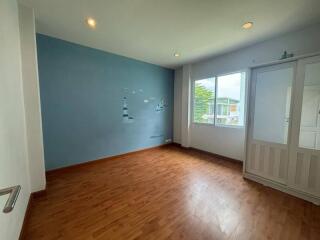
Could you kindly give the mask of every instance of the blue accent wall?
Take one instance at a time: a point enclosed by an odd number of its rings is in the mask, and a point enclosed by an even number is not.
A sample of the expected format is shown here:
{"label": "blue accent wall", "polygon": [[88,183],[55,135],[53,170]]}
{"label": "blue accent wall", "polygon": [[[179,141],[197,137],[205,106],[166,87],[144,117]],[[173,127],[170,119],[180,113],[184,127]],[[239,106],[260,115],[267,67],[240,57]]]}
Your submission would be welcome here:
{"label": "blue accent wall", "polygon": [[163,144],[166,139],[172,139],[173,107],[173,84],[174,74],[172,70],[72,43],[39,34],[37,34],[37,41],[41,104],[44,140],[45,160],[46,170],[53,169],[120,154]]}

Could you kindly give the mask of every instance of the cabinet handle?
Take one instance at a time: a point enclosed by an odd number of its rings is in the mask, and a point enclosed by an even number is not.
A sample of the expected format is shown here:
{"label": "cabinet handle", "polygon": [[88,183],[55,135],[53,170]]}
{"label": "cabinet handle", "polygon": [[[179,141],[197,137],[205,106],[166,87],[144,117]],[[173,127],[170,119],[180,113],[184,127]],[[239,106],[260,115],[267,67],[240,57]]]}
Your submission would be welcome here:
{"label": "cabinet handle", "polygon": [[8,213],[12,211],[14,207],[20,191],[22,186],[18,185],[16,186],[15,186],[3,189],[0,190],[0,196],[3,195],[9,194],[8,200],[7,200],[5,205],[3,209],[4,214],[5,213]]}

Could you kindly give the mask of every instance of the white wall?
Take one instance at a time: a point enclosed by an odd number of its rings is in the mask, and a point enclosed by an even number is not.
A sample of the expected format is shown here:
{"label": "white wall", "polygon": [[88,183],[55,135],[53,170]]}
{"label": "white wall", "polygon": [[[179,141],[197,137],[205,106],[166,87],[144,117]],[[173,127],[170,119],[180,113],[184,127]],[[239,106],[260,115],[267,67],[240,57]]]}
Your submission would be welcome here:
{"label": "white wall", "polygon": [[2,213],[2,209],[9,195],[0,196],[0,239],[15,240],[19,237],[27,205],[31,191],[38,191],[44,189],[45,185],[45,177],[43,155],[42,133],[40,111],[40,104],[36,53],[34,16],[32,10],[18,5],[15,0],[0,0],[0,59],[0,189],[17,185],[21,185],[21,191],[18,197],[15,207],[12,212],[6,214]]}
{"label": "white wall", "polygon": [[176,143],[180,143],[181,141],[181,129],[180,125],[181,121],[181,102],[182,98],[181,94],[182,84],[182,68],[175,70],[174,92],[175,99],[174,104],[174,117],[173,115],[174,121],[174,127],[173,125],[174,130],[173,137],[173,141]]}
{"label": "white wall", "polygon": [[13,240],[18,239],[20,232],[30,193],[28,165],[27,141],[26,134],[25,115],[23,89],[21,67],[21,55],[19,30],[18,9],[16,1],[10,0],[1,0],[0,3],[0,99],[0,189],[17,185],[21,185],[22,189],[17,200],[16,205],[12,212],[5,214],[1,211],[9,195],[0,196],[0,239],[7,240]]}
{"label": "white wall", "polygon": [[[209,77],[213,75],[220,74],[242,70],[246,70],[249,66],[261,63],[273,61],[279,59],[283,51],[286,50],[290,53],[292,52],[296,55],[300,55],[317,52],[320,52],[320,24],[316,24],[299,31],[289,33],[279,37],[268,40],[264,42],[223,55],[191,64],[190,81],[194,80]],[[200,125],[190,124],[189,132],[190,146],[203,150],[240,160],[244,160],[245,136],[245,128],[224,128],[205,125]],[[188,98],[179,93],[175,97],[175,101],[188,102]],[[175,122],[174,126],[180,129],[179,123]],[[181,132],[181,143],[183,140],[183,132]],[[177,100],[180,96],[182,96],[182,100]],[[180,139],[177,135],[175,138]],[[181,122],[184,122],[182,117]],[[178,78],[176,81],[180,81]]]}
{"label": "white wall", "polygon": [[185,147],[190,147],[191,136],[190,135],[190,126],[191,122],[190,115],[190,99],[191,93],[190,95],[191,83],[190,79],[191,69],[191,65],[185,65],[182,67],[181,98],[181,126],[180,124],[181,132],[181,145]]}
{"label": "white wall", "polygon": [[44,154],[43,145],[42,126],[41,115],[40,100],[37,57],[35,23],[35,19],[33,9],[20,5],[19,6],[19,16],[21,45],[22,65],[22,75],[23,83],[24,99],[26,114],[26,125],[28,145],[28,154],[30,174],[30,181],[31,191],[34,192],[45,189],[45,183],[46,185],[45,177]]}

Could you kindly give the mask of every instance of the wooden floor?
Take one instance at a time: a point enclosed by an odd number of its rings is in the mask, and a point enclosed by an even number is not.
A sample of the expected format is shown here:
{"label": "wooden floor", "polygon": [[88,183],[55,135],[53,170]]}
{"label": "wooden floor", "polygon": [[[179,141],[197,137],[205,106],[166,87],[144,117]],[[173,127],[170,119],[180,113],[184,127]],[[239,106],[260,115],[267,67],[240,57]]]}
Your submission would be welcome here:
{"label": "wooden floor", "polygon": [[128,240],[133,239],[154,240],[171,239],[252,239],[256,240],[265,239],[274,239],[289,240],[320,239],[320,208],[307,202],[247,180],[243,179],[240,164],[216,158],[210,155],[191,150],[185,150],[175,146],[164,147],[107,160],[73,169],[47,174],[47,195],[36,198],[33,204],[26,230],[26,239],[34,240],[41,239],[65,239],[69,240],[78,239],[94,240],[101,239],[119,239]]}

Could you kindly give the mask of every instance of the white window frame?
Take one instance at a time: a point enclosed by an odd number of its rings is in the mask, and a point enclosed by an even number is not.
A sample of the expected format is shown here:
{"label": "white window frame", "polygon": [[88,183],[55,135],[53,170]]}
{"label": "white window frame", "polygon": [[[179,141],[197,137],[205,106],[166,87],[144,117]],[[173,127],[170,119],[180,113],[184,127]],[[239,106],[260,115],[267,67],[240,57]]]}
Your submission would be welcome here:
{"label": "white window frame", "polygon": [[[248,69],[243,69],[245,70],[241,70],[232,72],[228,72],[220,74],[214,74],[207,77],[197,79],[193,79],[191,83],[191,123],[195,125],[206,125],[214,127],[225,128],[241,128],[239,129],[245,128],[247,120],[246,114],[247,108],[247,89],[248,85],[249,73]],[[244,95],[243,124],[241,125],[217,124],[216,121],[217,99],[218,81],[218,77],[220,77],[228,75],[236,74],[238,73],[243,73],[245,74],[244,81]],[[212,123],[205,123],[195,122],[194,117],[194,112],[195,86],[195,82],[201,80],[208,79],[210,78],[214,78],[215,84],[215,88],[214,109],[214,122]]]}

